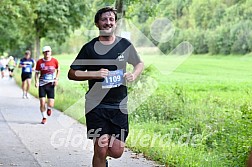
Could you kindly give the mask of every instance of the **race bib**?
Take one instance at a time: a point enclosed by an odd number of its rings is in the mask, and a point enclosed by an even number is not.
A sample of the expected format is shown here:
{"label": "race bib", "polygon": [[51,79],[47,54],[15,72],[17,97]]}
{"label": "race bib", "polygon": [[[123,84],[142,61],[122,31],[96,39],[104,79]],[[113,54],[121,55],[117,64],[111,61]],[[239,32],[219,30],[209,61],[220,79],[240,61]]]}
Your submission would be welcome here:
{"label": "race bib", "polygon": [[54,80],[54,75],[52,74],[44,74],[43,79],[46,80]]}
{"label": "race bib", "polygon": [[31,72],[31,68],[28,66],[26,66],[24,70],[24,72],[26,72],[30,73]]}
{"label": "race bib", "polygon": [[119,70],[111,71],[110,70],[108,75],[105,79],[104,77],[104,81],[102,83],[102,87],[103,89],[107,88],[111,88],[118,87],[123,84],[123,79],[124,81],[123,74],[123,70],[121,69]]}

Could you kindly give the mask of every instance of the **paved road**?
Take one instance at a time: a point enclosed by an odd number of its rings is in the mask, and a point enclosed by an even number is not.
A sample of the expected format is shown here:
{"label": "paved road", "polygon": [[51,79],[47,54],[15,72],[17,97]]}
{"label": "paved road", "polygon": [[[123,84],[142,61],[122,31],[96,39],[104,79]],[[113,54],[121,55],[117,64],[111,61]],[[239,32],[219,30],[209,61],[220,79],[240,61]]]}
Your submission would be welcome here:
{"label": "paved road", "polygon": [[[16,84],[14,80],[10,80],[5,78],[0,80],[0,157],[0,166],[7,167],[11,167],[15,166],[22,167],[84,167],[91,167],[91,161],[93,152],[92,149],[92,141],[86,139],[86,127],[61,112],[54,110],[52,116],[48,118],[48,123],[44,125],[40,124],[41,120],[41,115],[39,111],[39,100],[31,96],[29,99],[22,99],[22,91]],[[109,159],[109,167],[150,167],[157,166],[153,162],[149,161],[142,157],[135,158],[135,154],[129,150],[125,150],[125,152],[120,159]],[[69,127],[64,126],[62,122],[69,123],[72,125]]]}

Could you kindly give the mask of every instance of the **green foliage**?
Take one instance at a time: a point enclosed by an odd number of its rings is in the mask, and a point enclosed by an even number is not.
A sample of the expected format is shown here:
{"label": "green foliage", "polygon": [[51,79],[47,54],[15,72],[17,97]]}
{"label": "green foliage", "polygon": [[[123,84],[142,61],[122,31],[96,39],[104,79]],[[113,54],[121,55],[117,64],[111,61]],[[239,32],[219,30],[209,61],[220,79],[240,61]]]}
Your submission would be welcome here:
{"label": "green foliage", "polygon": [[230,27],[228,26],[221,26],[217,28],[215,32],[210,32],[210,36],[209,34],[208,39],[209,53],[213,54],[217,54],[221,53],[222,54],[227,55],[231,53],[231,48],[232,42],[231,38]]}
{"label": "green foliage", "polygon": [[167,42],[163,43],[159,43],[158,46],[161,51],[166,54],[169,54],[171,51],[177,47],[177,45],[186,40],[187,36],[186,38],[186,33],[188,33],[178,28],[177,27],[173,38]]}
{"label": "green foliage", "polygon": [[0,51],[8,51],[12,54],[18,54],[23,53],[25,49],[31,49],[36,48],[38,54],[40,51],[40,47],[39,49],[40,42],[39,40],[43,37],[55,41],[60,44],[64,42],[67,36],[75,29],[79,27],[83,21],[83,16],[87,10],[86,6],[86,2],[82,0],[66,0],[62,1],[46,0],[41,1],[35,0],[30,1],[22,0],[16,0],[14,1],[8,0],[1,1],[0,14],[1,14],[0,21],[0,29],[2,34]]}
{"label": "green foliage", "polygon": [[251,32],[252,26],[252,22],[249,20],[244,20],[246,21],[242,21],[234,25],[231,31],[231,38],[233,42],[233,44],[231,47],[231,53],[236,54],[244,54],[249,52],[250,51],[251,43],[252,42],[251,38],[250,38],[252,34]]}
{"label": "green foliage", "polygon": [[200,29],[198,30],[194,30],[192,31],[191,29],[190,37],[187,37],[189,42],[194,46],[194,53],[197,54],[203,54],[208,53],[208,43],[206,38],[208,35],[208,31],[204,31]]}
{"label": "green foliage", "polygon": [[[158,1],[156,6],[150,1],[148,6],[154,5],[153,9],[154,13],[150,14],[146,12],[144,6],[138,7],[134,4],[129,7],[129,9],[138,9],[135,11],[141,11],[136,14],[130,10],[128,14],[133,21],[146,36],[166,54],[170,52],[171,49],[175,48],[178,44],[184,40],[190,41],[194,48],[194,53],[199,54],[205,53],[218,54],[245,54],[251,52],[251,35],[250,28],[252,14],[251,1],[220,1],[216,0],[212,1],[183,0],[179,1],[164,1]],[[171,41],[164,43],[158,43],[152,40],[149,29],[150,29],[150,21],[154,21],[153,17],[159,18],[164,17],[170,19],[176,27],[176,33]],[[143,40],[139,43],[145,44]],[[145,10],[144,14],[140,13]],[[182,36],[177,34],[184,34]]]}
{"label": "green foliage", "polygon": [[[159,85],[155,92],[130,115],[132,130],[130,133],[130,137],[127,143],[129,147],[141,152],[168,166],[220,166],[224,167],[229,166],[244,166],[252,144],[250,131],[251,127],[252,111],[252,107],[250,101],[251,97],[251,93],[247,88],[248,85],[240,80],[241,71],[241,67],[247,69],[251,59],[245,57],[237,63],[238,59],[231,57],[224,58],[220,56],[213,59],[204,57],[200,63],[191,58],[189,64],[185,63],[179,68],[168,79],[157,71],[153,66],[147,67],[147,71],[142,78],[148,78],[148,76],[156,76]],[[225,68],[233,66],[235,72]],[[232,76],[231,80],[227,79],[229,71]],[[203,80],[202,76],[207,76],[211,78],[204,78]],[[143,93],[138,88],[136,92]],[[141,88],[144,90],[150,90],[145,87]],[[218,78],[219,73],[223,78]],[[243,65],[244,61],[249,61]],[[185,75],[180,76],[181,72]],[[195,59],[199,60],[199,56]],[[191,77],[187,78],[188,74]],[[155,143],[153,147],[152,143]]]}
{"label": "green foliage", "polygon": [[[114,1],[112,0],[100,1],[101,0],[87,1],[87,2],[79,0],[78,3],[70,0],[71,5],[69,7],[69,11],[71,11],[68,16],[67,14],[66,16],[66,20],[70,18],[72,20],[68,20],[70,24],[66,26],[67,25],[61,25],[58,27],[64,26],[63,29],[65,29],[69,35],[68,37],[67,35],[63,33],[60,35],[58,31],[53,28],[52,31],[50,29],[49,36],[48,34],[45,39],[44,37],[42,41],[43,44],[47,44],[53,46],[54,50],[54,53],[60,54],[61,53],[77,53],[83,45],[85,42],[90,40],[98,34],[92,34],[93,30],[97,30],[97,28],[94,23],[94,17],[97,10],[105,6],[113,6]],[[58,35],[62,36],[59,38],[56,36]],[[62,40],[61,37],[65,39]],[[91,30],[92,32],[89,31]]]}
{"label": "green foliage", "polygon": [[[1,37],[0,42],[1,43],[0,48],[0,52],[4,51],[13,54],[13,50],[17,49],[21,49],[25,47],[30,45],[31,43],[28,39],[30,38],[29,33],[28,33],[30,29],[27,23],[31,21],[26,17],[30,14],[29,13],[30,9],[26,1],[20,0],[10,1],[12,0],[2,0],[0,3],[0,33]],[[16,54],[19,53],[18,51]]]}
{"label": "green foliage", "polygon": [[[211,1],[205,0],[201,1],[197,0],[174,0],[170,1],[164,0],[153,0],[141,1],[137,0],[131,1],[121,1],[125,10],[125,18],[130,19],[138,29],[166,54],[168,53],[180,43],[184,40],[190,41],[194,48],[194,53],[201,54],[201,53],[220,54],[246,54],[252,52],[251,31],[252,6],[251,1],[247,0],[238,1],[236,0],[222,1],[215,0]],[[106,6],[114,6],[116,3],[112,0],[101,1],[99,0],[92,1],[72,0],[65,0],[61,1],[47,0],[40,1],[36,0],[29,1],[23,0],[2,0],[0,10],[0,33],[1,37],[0,42],[0,52],[6,52],[17,55],[23,52],[27,48],[32,49],[36,47],[36,55],[40,52],[39,46],[41,45],[39,39],[43,38],[43,44],[49,44],[54,46],[58,52],[70,52],[81,47],[83,42],[79,42],[74,45],[72,41],[89,41],[93,36],[87,32],[96,28],[93,22],[93,18],[96,11],[100,8]],[[152,38],[150,34],[150,26],[157,18],[166,18],[171,20],[176,29],[175,35],[172,39],[165,43],[160,43]],[[136,37],[136,45],[151,46],[146,39],[140,37]],[[79,28],[80,33],[78,40],[73,31]]]}
{"label": "green foliage", "polygon": [[37,14],[37,18],[35,21],[35,25],[40,38],[45,37],[52,39],[60,43],[63,43],[65,38],[71,31],[80,26],[83,20],[83,14],[84,16],[86,10],[85,1],[79,0],[70,0],[72,1],[67,0],[61,1],[47,0],[47,1],[37,4],[37,8],[35,10],[36,16]]}

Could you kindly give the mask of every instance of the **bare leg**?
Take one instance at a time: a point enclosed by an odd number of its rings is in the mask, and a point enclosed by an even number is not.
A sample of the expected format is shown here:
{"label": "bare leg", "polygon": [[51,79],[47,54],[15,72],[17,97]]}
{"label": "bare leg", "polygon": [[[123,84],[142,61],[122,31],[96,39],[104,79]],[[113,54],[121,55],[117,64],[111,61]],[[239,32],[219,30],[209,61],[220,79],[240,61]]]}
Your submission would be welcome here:
{"label": "bare leg", "polygon": [[109,135],[103,135],[95,141],[94,147],[93,166],[94,167],[105,167],[106,165],[106,157],[109,156],[115,158],[120,158],[124,151],[125,143],[119,140],[112,136],[111,138]]}
{"label": "bare leg", "polygon": [[41,98],[40,99],[40,108],[41,114],[43,111],[44,113],[46,109],[45,105],[46,101],[46,99],[47,98],[43,97]]}
{"label": "bare leg", "polygon": [[106,135],[101,136],[101,137],[96,139],[94,142],[94,148],[93,163],[93,167],[106,167],[106,160],[108,148],[109,142],[109,136],[105,134]]}
{"label": "bare leg", "polygon": [[124,151],[125,143],[119,140],[112,136],[110,139],[110,143],[108,149],[108,156],[115,158],[120,158],[122,155]]}
{"label": "bare leg", "polygon": [[26,93],[29,92],[30,87],[31,83],[31,79],[26,79],[27,85],[26,89]]}
{"label": "bare leg", "polygon": [[252,167],[252,152],[251,152],[248,158],[247,165],[247,167]]}
{"label": "bare leg", "polygon": [[11,71],[9,71],[9,77],[12,78],[12,76],[13,76]]}
{"label": "bare leg", "polygon": [[50,99],[52,98],[48,99],[48,105],[47,103],[48,107],[52,107],[50,108],[54,107],[54,99]]}
{"label": "bare leg", "polygon": [[25,85],[26,81],[27,80],[23,81],[22,80],[22,85],[21,85],[23,92],[23,99],[25,97],[26,91],[25,87],[26,83]]}

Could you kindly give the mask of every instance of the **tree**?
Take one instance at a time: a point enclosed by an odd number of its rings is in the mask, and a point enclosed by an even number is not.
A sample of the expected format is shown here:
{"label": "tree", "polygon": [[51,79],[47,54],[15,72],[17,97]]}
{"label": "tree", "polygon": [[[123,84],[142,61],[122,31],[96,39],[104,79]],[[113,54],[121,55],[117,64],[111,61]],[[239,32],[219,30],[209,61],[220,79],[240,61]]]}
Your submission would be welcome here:
{"label": "tree", "polygon": [[63,0],[59,1],[51,0],[46,0],[37,4],[34,10],[36,17],[34,20],[35,38],[35,49],[37,57],[38,58],[40,54],[40,39],[43,37],[49,38],[49,39],[57,41],[59,43],[63,43],[65,39],[65,37],[69,35],[70,32],[79,27],[83,21],[83,17],[87,9],[85,5],[85,1],[81,0]]}
{"label": "tree", "polygon": [[30,23],[29,17],[30,18],[31,18],[29,14],[30,7],[29,6],[27,2],[28,1],[18,0],[4,0],[0,1],[0,36],[1,34],[0,43],[0,52],[6,51],[11,52],[15,52],[15,51],[25,47],[25,45],[30,45],[29,40],[30,35],[31,34],[27,33],[31,31],[29,29],[30,25],[26,23]]}
{"label": "tree", "polygon": [[[145,35],[151,39],[150,34],[150,27],[155,19],[164,17],[172,21],[173,25],[182,31],[186,32],[189,28],[192,35],[199,36],[211,41],[225,41],[225,46],[221,45],[222,49],[213,48],[218,45],[213,43],[208,47],[214,52],[223,50],[231,50],[230,45],[237,53],[242,47],[243,53],[247,53],[251,52],[251,33],[246,30],[240,38],[234,38],[235,34],[230,36],[230,30],[235,29],[232,27],[244,27],[238,25],[244,22],[251,22],[252,10],[252,1],[246,0],[191,0],[148,0],[144,1],[136,0],[84,0],[0,0],[0,52],[6,51],[11,52],[22,51],[27,48],[31,49],[35,49],[37,59],[40,54],[40,41],[42,40],[60,46],[73,31],[83,25],[81,30],[83,34],[90,30],[96,29],[94,26],[93,19],[95,12],[100,8],[106,6],[114,6],[117,10],[119,19],[123,17],[131,20]],[[95,34],[82,36],[82,40],[87,40]],[[123,31],[125,23],[118,22],[118,25]],[[178,36],[173,36],[174,41],[179,41]],[[210,33],[202,35],[202,30]],[[235,31],[231,31],[237,34],[242,34]],[[218,27],[224,27],[221,31]],[[228,38],[231,42],[226,42]],[[246,23],[247,26],[252,23]],[[239,46],[242,42],[243,46]],[[239,29],[244,31],[244,28]],[[195,46],[197,48],[201,46]]]}
{"label": "tree", "polygon": [[25,49],[30,48],[28,49],[35,48],[35,57],[39,59],[40,53],[40,40],[44,37],[58,42],[59,43],[63,43],[66,37],[72,31],[80,26],[83,20],[86,9],[86,2],[82,0],[63,0],[59,1],[51,0],[29,0],[31,1],[23,0],[1,0],[0,13],[1,14],[0,21],[0,31],[1,39],[0,52],[9,49],[14,50],[20,49],[21,45]]}

